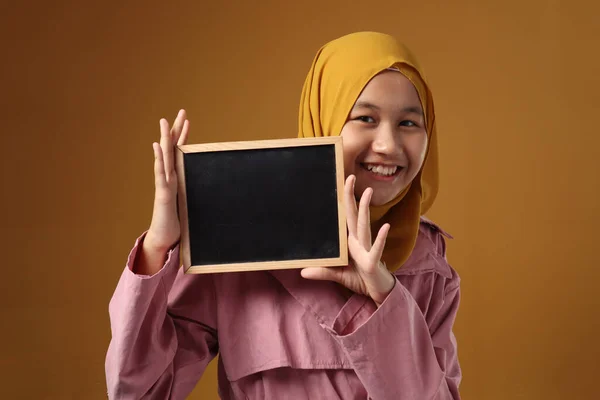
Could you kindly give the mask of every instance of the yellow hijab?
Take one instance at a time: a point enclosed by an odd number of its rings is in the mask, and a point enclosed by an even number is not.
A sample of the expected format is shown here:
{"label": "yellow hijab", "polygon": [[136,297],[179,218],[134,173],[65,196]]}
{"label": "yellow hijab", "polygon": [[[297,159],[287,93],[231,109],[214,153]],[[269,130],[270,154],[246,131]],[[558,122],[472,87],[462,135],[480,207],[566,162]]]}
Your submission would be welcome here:
{"label": "yellow hijab", "polygon": [[424,111],[428,142],[428,148],[423,166],[409,187],[387,204],[371,208],[371,226],[374,237],[382,225],[387,222],[391,225],[383,255],[383,259],[389,270],[394,271],[401,267],[410,255],[414,247],[418,233],[420,218],[431,206],[437,194],[438,188],[438,161],[437,142],[432,94],[427,85],[424,75],[413,54],[403,45],[388,35],[375,32],[359,32],[347,35],[327,43],[318,51],[304,84],[301,99],[299,113],[299,137],[336,136],[340,134],[350,111],[363,89],[372,78],[387,68],[396,68],[412,82],[417,91]]}

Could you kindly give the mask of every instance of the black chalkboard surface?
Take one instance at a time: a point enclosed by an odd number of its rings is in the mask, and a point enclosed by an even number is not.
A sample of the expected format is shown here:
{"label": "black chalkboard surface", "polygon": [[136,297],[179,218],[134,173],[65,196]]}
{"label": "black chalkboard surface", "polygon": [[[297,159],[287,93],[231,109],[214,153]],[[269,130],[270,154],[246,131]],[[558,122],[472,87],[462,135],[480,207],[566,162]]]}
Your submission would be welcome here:
{"label": "black chalkboard surface", "polygon": [[181,257],[186,273],[205,273],[347,265],[348,257],[345,213],[343,207],[343,188],[344,178],[341,137],[329,137],[201,144],[177,146],[176,162],[179,184],[178,190],[179,212],[181,227]]}

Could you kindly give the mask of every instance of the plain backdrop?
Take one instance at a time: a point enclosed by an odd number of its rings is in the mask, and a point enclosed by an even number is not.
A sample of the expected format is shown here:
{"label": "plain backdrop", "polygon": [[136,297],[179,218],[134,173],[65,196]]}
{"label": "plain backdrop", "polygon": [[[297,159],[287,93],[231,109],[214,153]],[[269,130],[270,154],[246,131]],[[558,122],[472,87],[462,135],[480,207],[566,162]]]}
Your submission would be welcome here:
{"label": "plain backdrop", "polygon": [[[108,303],[133,243],[150,223],[153,193],[151,141],[158,140],[160,117],[174,118],[179,108],[187,108],[191,122],[190,143],[296,137],[300,89],[315,53],[327,41],[357,30],[376,30],[396,35],[417,53],[430,81],[436,103],[441,157],[441,189],[430,217],[456,237],[448,245],[450,262],[462,277],[462,302],[455,328],[464,376],[461,392],[466,400],[550,399],[591,399],[597,391],[600,325],[598,227],[600,221],[598,164],[600,139],[596,122],[600,108],[599,3],[592,1],[529,0],[477,1],[261,1],[3,2],[0,6],[0,83],[2,204],[1,355],[2,399],[105,399],[104,357],[110,338]],[[216,399],[216,368],[213,362],[190,399]]]}

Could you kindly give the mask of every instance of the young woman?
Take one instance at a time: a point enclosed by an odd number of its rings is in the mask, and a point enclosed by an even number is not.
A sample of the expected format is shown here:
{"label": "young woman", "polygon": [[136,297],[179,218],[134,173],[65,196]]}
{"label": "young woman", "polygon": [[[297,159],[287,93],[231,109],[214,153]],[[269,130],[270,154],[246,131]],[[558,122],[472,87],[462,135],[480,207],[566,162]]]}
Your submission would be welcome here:
{"label": "young woman", "polygon": [[459,277],[446,261],[444,231],[422,216],[431,207],[437,191],[437,143],[432,95],[414,56],[391,36],[373,32],[359,32],[336,39],[318,50],[300,97],[299,137],[342,135],[346,177],[345,196],[351,264],[347,267],[194,275],[184,275],[179,267],[178,244],[180,231],[176,208],[176,176],[174,168],[174,144],[185,144],[190,126],[184,110],[179,113],[171,128],[165,119],[160,121],[161,143],[154,143],[156,189],[151,227],[136,241],[109,307],[113,337],[105,360],[109,398],[183,399],[192,391],[208,363],[219,353],[219,395],[224,399],[458,399],[461,374],[452,329],[459,303]]}

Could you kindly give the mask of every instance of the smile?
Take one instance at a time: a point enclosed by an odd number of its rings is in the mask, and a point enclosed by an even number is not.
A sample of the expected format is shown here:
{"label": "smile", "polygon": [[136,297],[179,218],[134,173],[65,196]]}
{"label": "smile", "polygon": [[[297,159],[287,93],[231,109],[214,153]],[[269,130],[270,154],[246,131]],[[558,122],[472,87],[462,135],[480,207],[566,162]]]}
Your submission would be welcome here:
{"label": "smile", "polygon": [[395,165],[389,165],[373,164],[365,163],[360,165],[365,169],[376,175],[387,177],[391,177],[397,174],[397,173],[403,168]]}

